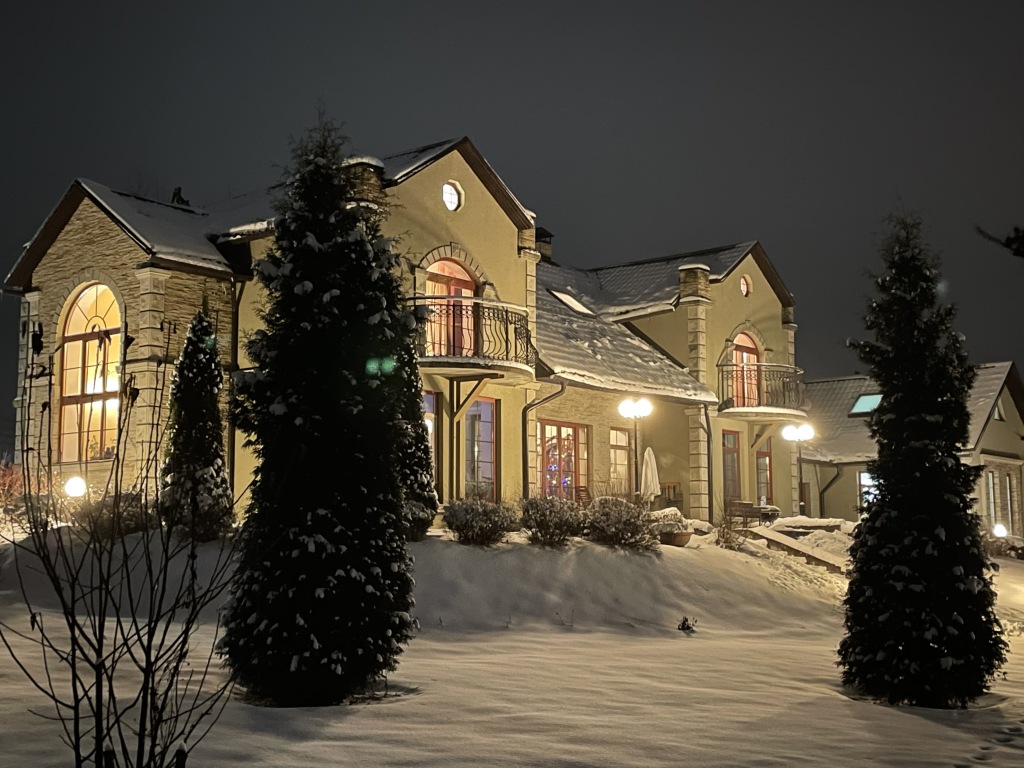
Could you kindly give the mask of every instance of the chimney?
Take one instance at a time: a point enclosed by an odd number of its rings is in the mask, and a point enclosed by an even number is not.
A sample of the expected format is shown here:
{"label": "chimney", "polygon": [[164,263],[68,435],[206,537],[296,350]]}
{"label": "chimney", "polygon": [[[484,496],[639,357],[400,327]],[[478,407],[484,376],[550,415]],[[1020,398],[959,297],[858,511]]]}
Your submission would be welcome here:
{"label": "chimney", "polygon": [[553,263],[552,254],[552,247],[553,233],[543,227],[538,226],[536,229],[536,249],[541,255],[542,261],[546,263]]}

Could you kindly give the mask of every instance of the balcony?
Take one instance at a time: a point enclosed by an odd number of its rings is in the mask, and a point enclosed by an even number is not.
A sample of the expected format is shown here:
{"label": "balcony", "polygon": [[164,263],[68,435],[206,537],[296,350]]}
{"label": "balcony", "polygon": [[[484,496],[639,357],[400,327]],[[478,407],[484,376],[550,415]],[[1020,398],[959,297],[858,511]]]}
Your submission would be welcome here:
{"label": "balcony", "polygon": [[409,300],[412,305],[429,310],[428,320],[420,329],[417,350],[419,365],[441,375],[459,375],[473,369],[498,369],[525,378],[533,378],[536,362],[536,350],[532,344],[526,308],[477,297],[476,296],[417,296]]}
{"label": "balcony", "polygon": [[719,412],[732,418],[740,418],[755,421],[771,421],[807,417],[803,409],[804,403],[803,370],[794,366],[766,363],[730,363],[719,365]]}

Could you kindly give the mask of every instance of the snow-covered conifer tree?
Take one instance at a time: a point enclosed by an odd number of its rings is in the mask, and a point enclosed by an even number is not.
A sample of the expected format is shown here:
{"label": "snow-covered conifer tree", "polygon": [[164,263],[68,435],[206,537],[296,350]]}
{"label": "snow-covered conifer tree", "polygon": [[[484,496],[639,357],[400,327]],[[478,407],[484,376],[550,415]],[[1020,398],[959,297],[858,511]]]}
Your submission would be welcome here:
{"label": "snow-covered conifer tree", "polygon": [[161,471],[160,512],[169,524],[180,526],[196,541],[209,541],[226,532],[232,524],[233,504],[226,468],[223,438],[223,422],[218,397],[224,381],[213,326],[204,312],[200,311],[193,318],[173,375],[170,398],[166,456]]}
{"label": "snow-covered conifer tree", "polygon": [[[438,511],[437,494],[433,483],[432,458],[426,424],[422,410],[422,382],[416,365],[414,345],[409,344],[399,350],[397,371],[401,379],[401,415],[408,428],[400,448],[398,459],[399,478],[404,494],[404,511],[407,537],[411,540],[419,540],[424,537]],[[420,322],[425,322],[426,318],[425,313],[416,319]]]}
{"label": "snow-covered conifer tree", "polygon": [[390,244],[379,235],[386,205],[373,159],[345,157],[345,140],[325,119],[293,146],[291,169],[278,202],[275,246],[255,267],[267,294],[262,327],[246,345],[255,370],[238,378],[234,414],[258,460],[241,537],[239,563],[221,648],[237,678],[254,697],[280,705],[319,705],[340,702],[396,668],[398,658],[414,630],[411,561],[404,538],[403,497],[397,466],[399,449],[408,439],[408,427],[399,409],[407,375],[403,350],[412,345],[418,320],[405,305]]}
{"label": "snow-covered conifer tree", "polygon": [[870,302],[864,323],[876,340],[850,342],[876,382],[882,397],[868,422],[878,446],[877,459],[867,465],[876,485],[853,539],[851,577],[845,604],[845,635],[838,650],[844,682],[870,696],[896,703],[935,707],[961,707],[985,692],[1005,656],[1005,644],[994,608],[994,592],[982,544],[979,517],[970,510],[978,470],[963,463],[959,455],[969,436],[968,395],[976,374],[962,347],[962,338],[953,328],[955,308],[938,302],[940,280],[937,263],[923,244],[920,220],[904,215],[891,216],[881,250],[885,271],[874,279],[879,296]]}

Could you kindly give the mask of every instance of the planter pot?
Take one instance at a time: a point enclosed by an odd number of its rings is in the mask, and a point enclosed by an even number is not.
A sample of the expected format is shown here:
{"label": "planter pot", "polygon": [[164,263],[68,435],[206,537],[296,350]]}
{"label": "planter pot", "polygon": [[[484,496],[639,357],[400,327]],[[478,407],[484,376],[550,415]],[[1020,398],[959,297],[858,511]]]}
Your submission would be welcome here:
{"label": "planter pot", "polygon": [[665,545],[683,547],[689,542],[693,532],[691,531],[669,533],[666,532],[659,534],[660,542]]}

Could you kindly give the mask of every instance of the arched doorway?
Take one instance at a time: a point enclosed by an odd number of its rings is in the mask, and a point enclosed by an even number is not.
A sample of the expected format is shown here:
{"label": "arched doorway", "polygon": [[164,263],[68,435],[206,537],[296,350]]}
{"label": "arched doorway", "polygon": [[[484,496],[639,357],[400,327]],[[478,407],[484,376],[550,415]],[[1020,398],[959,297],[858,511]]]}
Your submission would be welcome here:
{"label": "arched doorway", "polygon": [[475,341],[474,302],[463,300],[463,297],[474,297],[476,290],[476,284],[469,272],[460,264],[452,260],[442,259],[427,267],[426,292],[432,298],[430,306],[432,311],[426,330],[427,356],[452,356],[459,357],[472,356],[475,351]]}
{"label": "arched doorway", "polygon": [[750,336],[744,333],[738,333],[733,342],[734,380],[734,398],[736,407],[751,407],[760,405],[760,376],[759,355],[756,344]]}

